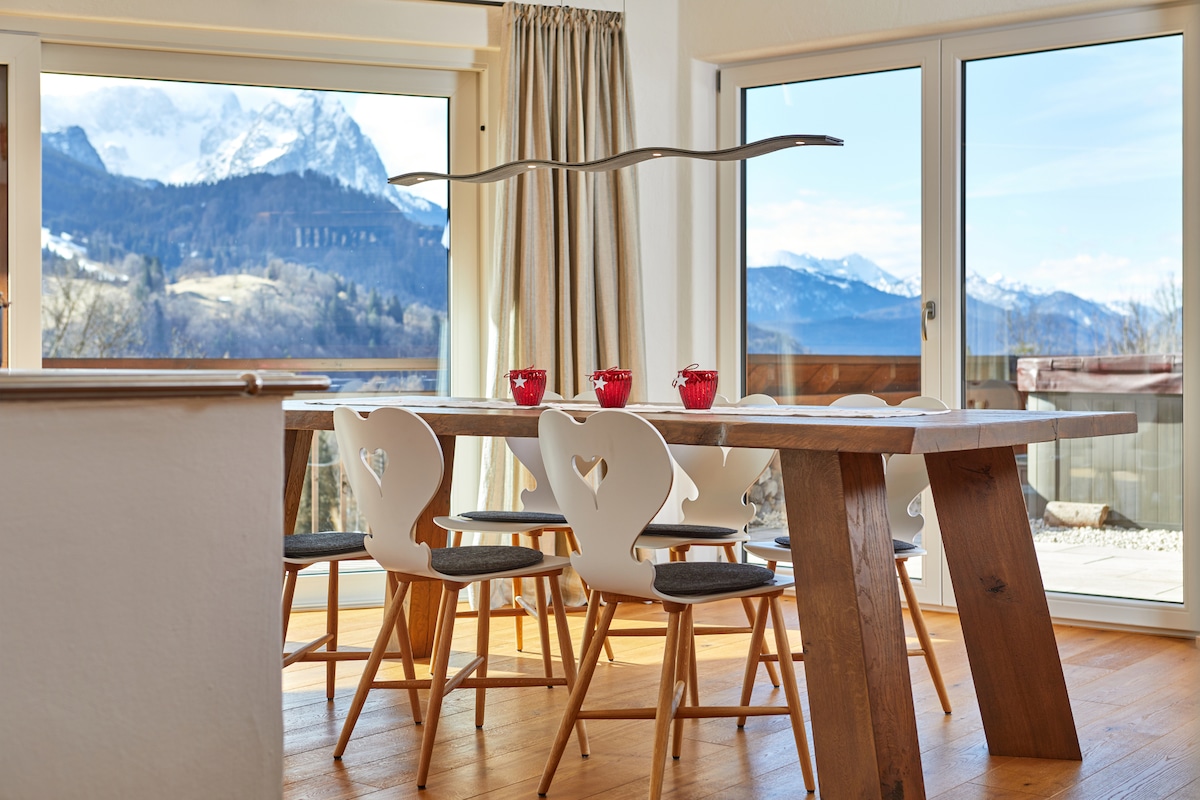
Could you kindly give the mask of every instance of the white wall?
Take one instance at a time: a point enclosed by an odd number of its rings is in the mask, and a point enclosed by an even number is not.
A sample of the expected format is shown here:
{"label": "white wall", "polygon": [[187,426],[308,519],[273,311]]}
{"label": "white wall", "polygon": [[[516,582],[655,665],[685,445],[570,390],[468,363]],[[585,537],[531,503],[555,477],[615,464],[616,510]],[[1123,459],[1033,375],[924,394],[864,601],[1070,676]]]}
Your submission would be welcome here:
{"label": "white wall", "polygon": [[252,398],[7,402],[0,404],[0,541],[4,542],[0,565],[0,795],[9,800],[53,798],[279,798],[282,790],[282,719],[279,600],[283,416],[279,396]]}

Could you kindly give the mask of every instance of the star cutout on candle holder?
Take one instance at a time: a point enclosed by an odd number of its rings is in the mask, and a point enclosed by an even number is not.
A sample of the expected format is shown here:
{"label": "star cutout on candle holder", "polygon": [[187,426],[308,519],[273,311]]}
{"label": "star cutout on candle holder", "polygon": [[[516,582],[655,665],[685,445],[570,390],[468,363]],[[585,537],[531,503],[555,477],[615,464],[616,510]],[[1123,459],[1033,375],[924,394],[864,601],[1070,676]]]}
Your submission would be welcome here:
{"label": "star cutout on candle holder", "polygon": [[680,373],[677,379],[676,386],[685,386],[688,379],[686,375]]}
{"label": "star cutout on candle holder", "polygon": [[607,384],[606,378],[602,377],[594,379],[593,383],[595,390],[598,392],[603,390]]}
{"label": "star cutout on candle holder", "polygon": [[526,382],[526,378],[522,376],[514,379],[512,383],[514,388],[523,388]]}

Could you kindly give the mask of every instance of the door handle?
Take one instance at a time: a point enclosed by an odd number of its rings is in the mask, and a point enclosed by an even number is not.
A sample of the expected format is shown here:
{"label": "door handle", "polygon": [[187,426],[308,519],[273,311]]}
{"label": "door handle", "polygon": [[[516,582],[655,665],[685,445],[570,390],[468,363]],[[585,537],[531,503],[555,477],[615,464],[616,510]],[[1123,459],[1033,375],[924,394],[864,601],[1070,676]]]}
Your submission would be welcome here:
{"label": "door handle", "polygon": [[928,332],[927,321],[936,319],[936,303],[932,300],[926,300],[923,306],[921,317],[921,331],[922,341],[928,341]]}

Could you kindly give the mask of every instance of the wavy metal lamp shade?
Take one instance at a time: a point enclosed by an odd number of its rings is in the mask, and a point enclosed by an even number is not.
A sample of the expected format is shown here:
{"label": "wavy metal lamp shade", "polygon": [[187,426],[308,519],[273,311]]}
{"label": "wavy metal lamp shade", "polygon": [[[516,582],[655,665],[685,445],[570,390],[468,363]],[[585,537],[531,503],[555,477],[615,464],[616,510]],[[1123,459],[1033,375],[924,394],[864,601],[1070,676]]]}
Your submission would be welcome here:
{"label": "wavy metal lamp shade", "polygon": [[457,175],[427,172],[407,173],[389,178],[388,184],[410,186],[427,181],[448,180],[475,183],[496,182],[537,168],[554,168],[585,172],[596,172],[614,170],[659,157],[683,157],[715,161],[736,161],[770,153],[786,148],[810,145],[823,146],[841,146],[844,140],[824,135],[783,135],[760,140],[735,147],[717,150],[691,150],[676,148],[639,148],[592,161],[575,163],[532,159],[510,162],[476,173]]}

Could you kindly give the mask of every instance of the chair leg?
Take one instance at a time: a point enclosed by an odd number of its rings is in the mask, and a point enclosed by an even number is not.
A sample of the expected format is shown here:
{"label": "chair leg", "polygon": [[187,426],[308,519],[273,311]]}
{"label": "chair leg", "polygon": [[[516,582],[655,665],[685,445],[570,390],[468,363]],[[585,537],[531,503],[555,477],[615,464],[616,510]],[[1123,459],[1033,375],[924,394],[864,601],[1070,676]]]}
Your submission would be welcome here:
{"label": "chair leg", "polygon": [[[540,796],[546,796],[569,739],[572,729],[578,721],[579,714],[598,662],[603,643],[619,604],[615,601],[610,601],[601,612],[598,625],[581,660],[580,669],[571,692],[540,782],[537,791]],[[595,604],[599,605],[599,594],[593,591]],[[589,616],[593,603],[589,602]]]}
{"label": "chair leg", "polygon": [[805,729],[805,724],[793,662],[790,658],[785,657],[790,651],[780,597],[777,595],[770,598],[770,609],[777,648],[781,656],[779,663],[793,731],[806,790],[810,793],[816,792],[816,788],[809,745]]}
{"label": "chair leg", "polygon": [[[477,677],[487,678],[490,629],[490,603],[481,603],[478,610],[476,655],[483,659],[476,672]],[[486,688],[481,686],[476,689],[475,728],[482,728],[484,723],[486,696]],[[491,581],[481,581],[480,586],[480,593],[485,597],[490,597]]]}
{"label": "chair leg", "polygon": [[[768,609],[768,598],[764,596],[760,600],[758,611],[753,617],[751,635],[751,649],[748,654],[746,668],[744,674],[740,705],[744,707],[749,705],[752,694],[754,681],[760,659],[758,654],[762,652]],[[740,716],[737,721],[737,727],[744,728],[747,720],[747,716]]]}
{"label": "chair leg", "polygon": [[[442,622],[445,616],[445,603],[448,601],[444,592],[439,595],[439,604],[431,647],[431,652],[436,652],[438,648],[438,642],[440,641]],[[434,668],[434,663],[431,658],[428,667],[431,676]],[[480,598],[480,602],[491,598]]]}
{"label": "chair leg", "polygon": [[[518,614],[514,616],[516,646],[517,652],[522,652],[524,644],[523,635],[523,630],[524,614]],[[512,578],[512,607],[515,609],[521,609],[520,600],[523,594],[523,583],[522,578]],[[513,546],[520,546],[520,538],[519,534],[513,534],[511,538]]]}
{"label": "chair leg", "polygon": [[[560,659],[562,663],[568,692],[573,691],[577,679],[575,661],[569,627],[565,614],[555,614],[555,621],[560,651]],[[586,757],[590,751],[585,721],[578,720],[575,726],[581,754]],[[563,608],[563,599],[558,575],[549,576],[551,599],[556,608]]]}
{"label": "chair leg", "polygon": [[[538,616],[538,624],[544,671],[545,677],[554,678],[552,654],[551,650],[545,580],[556,581],[556,576],[534,578],[535,586],[536,609]],[[553,684],[547,684],[547,688],[553,688]],[[556,614],[561,617],[564,614]]]}
{"label": "chair leg", "polygon": [[[688,605],[682,613],[682,619],[678,651],[675,663],[675,678],[678,683],[681,677],[686,686],[692,693],[692,701],[695,706],[699,706],[697,689],[695,683],[697,675],[694,670],[695,664],[693,620],[693,606]],[[681,757],[683,732],[683,717],[676,716],[673,721],[672,758],[677,760]],[[686,705],[687,691],[684,691],[679,705]]]}
{"label": "chair leg", "polygon": [[[762,661],[769,679],[773,687],[778,688],[780,684],[779,676],[773,662],[767,661]],[[748,597],[741,600],[748,623],[753,627],[755,620],[755,610],[752,602]],[[761,655],[770,655],[770,649],[764,638],[761,650]]]}
{"label": "chair leg", "polygon": [[650,800],[660,800],[665,773],[665,765],[669,734],[671,730],[674,716],[673,712],[681,700],[686,687],[676,683],[676,667],[679,655],[683,610],[677,606],[669,609],[665,646],[660,677],[659,691],[656,706],[649,796]]}
{"label": "chair leg", "polygon": [[290,616],[298,577],[299,565],[284,564],[284,584],[282,602],[282,645],[286,647],[288,629],[290,621]]}
{"label": "chair leg", "polygon": [[[395,618],[394,630],[401,654],[404,674],[406,680],[416,680],[414,660],[406,621],[404,613],[399,613]],[[408,692],[414,723],[420,725],[423,721],[419,694],[417,688],[410,688]],[[394,603],[398,602],[402,604],[403,597],[399,589],[399,580],[395,574],[388,572],[388,581],[390,588],[390,593]]]}
{"label": "chair leg", "polygon": [[439,721],[442,702],[444,698],[458,597],[461,590],[458,584],[443,583],[442,619],[439,624],[440,636],[433,659],[433,679],[431,684],[423,738],[420,752],[417,776],[418,789],[424,789],[427,781],[435,739]]}
{"label": "chair leg", "polygon": [[911,619],[927,665],[944,713],[948,714],[952,713],[952,708],[934,651],[932,641],[929,635],[917,597],[906,568],[906,559],[896,559],[896,567],[909,610]]}
{"label": "chair leg", "polygon": [[[337,651],[338,620],[339,614],[339,565],[337,561],[330,561],[328,569],[326,615],[326,632],[332,637],[326,645],[326,651],[331,653]],[[327,700],[332,701],[334,697],[334,690],[336,678],[336,661],[332,659],[326,662],[326,688]]]}
{"label": "chair leg", "polygon": [[[578,554],[580,550],[577,539],[572,529],[566,528],[564,531],[568,545],[571,551]],[[615,656],[610,640],[606,639],[604,643],[604,648],[607,660],[611,662],[615,660]],[[586,597],[589,599],[586,601],[590,606],[592,593],[586,582],[580,577],[579,579]],[[585,626],[585,631],[590,629]],[[586,649],[586,644],[585,646],[580,649]]]}
{"label": "chair leg", "polygon": [[403,599],[410,585],[406,582],[400,582],[398,591],[386,613],[377,638],[360,679],[359,684],[334,751],[334,759],[340,759],[344,753],[353,730],[387,648],[392,631],[396,628],[396,617],[403,612]]}

